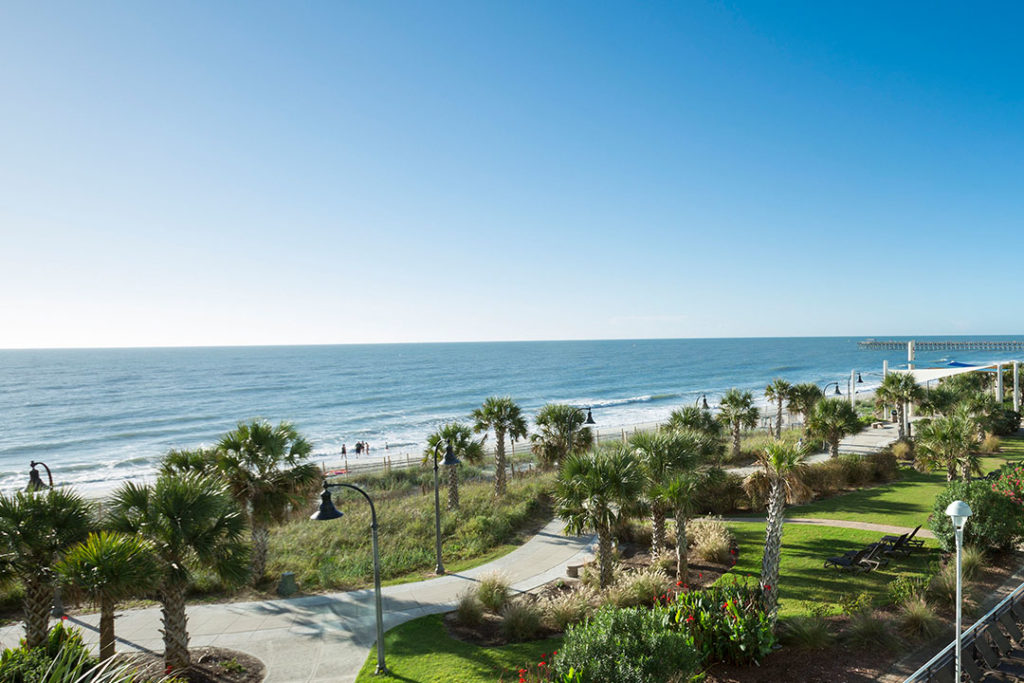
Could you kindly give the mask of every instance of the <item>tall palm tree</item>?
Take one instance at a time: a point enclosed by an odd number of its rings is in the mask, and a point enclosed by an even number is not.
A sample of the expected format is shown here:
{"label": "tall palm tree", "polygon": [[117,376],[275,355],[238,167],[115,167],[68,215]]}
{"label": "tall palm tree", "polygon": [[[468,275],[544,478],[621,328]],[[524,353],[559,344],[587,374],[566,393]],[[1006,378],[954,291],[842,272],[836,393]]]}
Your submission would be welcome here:
{"label": "tall palm tree", "polygon": [[531,435],[531,449],[542,468],[549,469],[555,467],[570,453],[584,451],[590,448],[593,443],[593,435],[591,430],[585,426],[586,414],[578,408],[564,404],[550,403],[542,407],[534,419],[539,431]]}
{"label": "tall palm tree", "polygon": [[571,455],[567,457],[557,477],[556,496],[558,515],[565,520],[567,532],[577,534],[592,530],[598,535],[599,580],[602,589],[612,582],[613,544],[612,528],[632,512],[642,490],[642,479],[634,456],[625,444],[611,444],[596,450]]}
{"label": "tall palm tree", "polygon": [[755,487],[765,480],[768,486],[766,532],[760,581],[767,609],[774,624],[778,607],[778,587],[783,527],[783,512],[787,501],[796,502],[806,497],[806,490],[800,479],[803,469],[804,449],[778,440],[768,444],[758,457],[763,470],[763,480],[751,474],[744,483],[745,487]]}
{"label": "tall palm tree", "polygon": [[969,481],[973,472],[980,472],[980,464],[977,449],[979,442],[979,432],[976,420],[966,406],[962,405],[948,415],[929,420],[920,427],[916,439],[918,446],[918,461],[932,469],[946,469],[947,481],[953,481],[960,469],[964,481]]}
{"label": "tall palm tree", "polygon": [[838,457],[840,439],[860,431],[861,425],[855,410],[847,401],[841,398],[824,398],[816,404],[807,422],[807,429],[809,434],[824,441],[828,444],[831,457]]}
{"label": "tall palm tree", "polygon": [[525,438],[527,434],[527,425],[520,408],[510,397],[501,397],[493,396],[487,398],[480,408],[473,410],[474,431],[481,432],[493,431],[495,438],[495,495],[500,496],[505,493],[506,487],[505,437],[507,436],[513,440]]}
{"label": "tall palm tree", "polygon": [[684,582],[688,581],[688,549],[687,520],[694,510],[696,496],[699,489],[699,481],[694,472],[688,471],[677,474],[663,485],[662,497],[671,505],[674,515],[676,530],[676,580]]}
{"label": "tall palm tree", "polygon": [[702,434],[716,441],[721,441],[723,433],[723,424],[713,416],[710,410],[694,406],[685,406],[672,412],[663,427],[670,431],[688,430]]}
{"label": "tall palm tree", "polygon": [[100,658],[106,660],[115,654],[114,612],[117,602],[132,595],[139,595],[154,587],[158,568],[152,543],[146,539],[115,532],[102,531],[90,534],[86,540],[71,548],[55,569],[65,583],[73,585],[86,593],[100,608]]}
{"label": "tall palm tree", "polygon": [[158,569],[156,573],[157,589],[162,608],[165,664],[175,670],[188,666],[190,662],[185,601],[186,592],[195,571],[205,568],[227,583],[241,583],[247,578],[249,566],[248,548],[244,541],[245,516],[225,486],[215,478],[193,473],[177,475],[161,475],[153,486],[127,482],[114,493],[109,508],[109,524],[114,530],[144,538],[152,542],[156,550]]}
{"label": "tall palm tree", "polygon": [[[678,433],[659,431],[657,432],[636,432],[630,438],[628,444],[634,453],[643,482],[643,495],[645,506],[650,512],[652,524],[652,536],[651,549],[652,555],[658,555],[665,547],[665,519],[672,510],[671,502],[665,496],[665,484],[683,472],[696,466],[698,458],[697,450],[686,447],[690,444]],[[699,437],[690,433],[690,441],[696,441]]]}
{"label": "tall palm tree", "polygon": [[31,649],[45,642],[54,594],[53,567],[60,555],[70,547],[86,538],[92,525],[90,505],[71,489],[52,488],[39,492],[19,492],[9,496],[0,494],[0,556],[7,555],[8,571],[19,579],[24,589],[23,607],[26,645]]}
{"label": "tall palm tree", "polygon": [[823,392],[815,383],[800,383],[793,386],[790,392],[788,403],[788,411],[802,414],[806,427],[806,423],[817,402],[824,398]]}
{"label": "tall palm tree", "polygon": [[750,429],[757,425],[759,417],[759,410],[754,404],[751,392],[730,388],[721,399],[719,417],[731,430],[733,442],[732,447],[732,459],[738,458],[740,454],[740,431],[745,428]]}
{"label": "tall palm tree", "polygon": [[896,405],[900,439],[910,438],[911,430],[907,415],[909,406],[923,397],[923,390],[916,382],[912,373],[896,372],[890,372],[883,380],[876,391],[876,399],[883,402]]}
{"label": "tall palm tree", "polygon": [[784,404],[790,400],[794,386],[781,378],[775,378],[771,383],[767,385],[764,395],[770,401],[776,402],[777,406],[775,426],[775,438],[781,438],[782,416]]}
{"label": "tall palm tree", "polygon": [[[432,460],[436,446],[441,442],[447,442],[451,444],[455,456],[461,461],[476,465],[480,464],[483,460],[484,454],[482,441],[473,439],[473,431],[469,426],[458,422],[451,422],[443,425],[427,438],[427,446],[424,452],[424,461],[433,466]],[[447,509],[452,510],[459,508],[458,477],[457,466],[448,466],[448,490]]]}

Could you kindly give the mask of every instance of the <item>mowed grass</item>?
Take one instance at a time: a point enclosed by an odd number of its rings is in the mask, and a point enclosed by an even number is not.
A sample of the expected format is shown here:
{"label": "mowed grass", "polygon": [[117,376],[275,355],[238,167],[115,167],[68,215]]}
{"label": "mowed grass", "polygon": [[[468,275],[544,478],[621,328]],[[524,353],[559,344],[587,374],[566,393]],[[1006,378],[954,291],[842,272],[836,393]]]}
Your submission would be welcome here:
{"label": "mowed grass", "polygon": [[[913,528],[920,524],[926,525],[936,496],[944,489],[947,483],[944,472],[921,473],[908,468],[903,468],[900,479],[890,483],[850,492],[804,505],[788,507],[786,513],[788,517],[823,518],[892,525]],[[1024,440],[1019,437],[1003,437],[1001,452],[982,458],[982,467],[985,474],[1009,462],[1015,462],[1024,459]]]}
{"label": "mowed grass", "polygon": [[[334,503],[344,514],[343,519],[326,522],[298,520],[272,530],[268,550],[268,576],[278,576],[285,571],[293,572],[302,591],[348,590],[371,585],[373,576],[369,505],[355,492],[341,488],[334,492]],[[445,512],[442,492],[442,532],[443,556],[447,569],[457,571],[490,560],[513,549],[552,517],[551,496],[554,474],[539,474],[510,482],[505,497],[495,500],[492,482],[470,483],[460,487],[460,510]],[[435,561],[434,499],[432,489],[429,493],[376,500],[382,580],[393,583],[420,579],[433,572]]]}
{"label": "mowed grass", "polygon": [[[869,572],[852,573],[824,567],[824,559],[858,549],[878,540],[883,535],[878,532],[812,525],[786,524],[784,528],[780,572],[780,616],[785,617],[808,614],[813,606],[829,603],[837,613],[842,595],[856,596],[865,591],[870,595],[874,604],[881,606],[887,602],[887,586],[900,574],[925,577],[930,575],[929,565],[939,557],[936,542],[930,538],[926,542],[926,550],[914,552],[908,557],[893,557],[887,567]],[[732,572],[720,578],[719,583],[746,578],[755,583],[760,575],[765,530],[764,523],[728,523],[731,531],[735,534],[739,548],[738,561]]]}
{"label": "mowed grass", "polygon": [[377,660],[376,646],[371,652],[357,678],[357,682],[396,680],[419,683],[475,683],[519,680],[518,669],[540,661],[542,655],[548,655],[558,648],[562,638],[555,638],[496,647],[481,647],[452,638],[445,629],[442,615],[430,615],[406,623],[387,632],[384,636],[386,663],[392,675],[383,677],[374,676]]}

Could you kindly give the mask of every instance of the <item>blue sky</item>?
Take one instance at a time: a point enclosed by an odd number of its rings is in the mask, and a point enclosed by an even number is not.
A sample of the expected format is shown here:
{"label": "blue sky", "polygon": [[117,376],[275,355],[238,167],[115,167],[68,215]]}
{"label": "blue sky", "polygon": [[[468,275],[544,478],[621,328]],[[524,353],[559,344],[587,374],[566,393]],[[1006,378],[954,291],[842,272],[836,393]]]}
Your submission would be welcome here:
{"label": "blue sky", "polygon": [[1017,32],[1024,18],[1019,5],[943,3],[647,3],[538,2],[374,3],[7,3],[0,13],[0,347],[319,343],[592,338],[1018,333],[1024,185],[1024,52]]}

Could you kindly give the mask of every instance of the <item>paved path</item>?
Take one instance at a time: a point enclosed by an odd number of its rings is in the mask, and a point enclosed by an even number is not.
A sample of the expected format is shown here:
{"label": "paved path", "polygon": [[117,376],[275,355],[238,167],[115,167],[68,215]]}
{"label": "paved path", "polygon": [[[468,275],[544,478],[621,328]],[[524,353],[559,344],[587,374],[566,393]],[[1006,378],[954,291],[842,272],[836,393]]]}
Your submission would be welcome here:
{"label": "paved path", "polygon": [[[341,593],[253,602],[188,606],[190,646],[218,646],[242,651],[260,658],[267,665],[267,683],[316,682],[344,683],[354,680],[375,641],[375,619],[373,589]],[[383,592],[384,626],[386,630],[417,617],[453,610],[459,595],[488,572],[499,571],[507,577],[514,591],[526,592],[566,574],[566,565],[593,554],[593,537],[568,537],[562,534],[563,522],[555,519],[522,546],[504,556],[472,570],[419,582],[384,587]],[[118,612],[116,624],[119,651],[163,651],[159,607]],[[82,629],[87,644],[98,644],[98,613],[73,617],[68,620]],[[15,645],[22,634],[21,624],[0,628],[0,642],[7,646]]]}
{"label": "paved path", "polygon": [[[266,601],[191,606],[187,609],[191,647],[218,646],[242,651],[260,658],[267,665],[267,683],[327,682],[346,683],[354,680],[375,641],[375,618],[372,589]],[[514,591],[526,592],[564,575],[566,566],[593,555],[593,537],[568,537],[562,534],[563,522],[555,519],[522,546],[507,555],[472,570],[418,582],[385,587],[382,594],[386,629],[427,614],[451,611],[460,595],[483,575],[496,570],[506,575]],[[119,611],[116,624],[119,651],[163,652],[159,607]],[[896,428],[892,427],[866,431],[842,441],[841,452],[873,452],[896,440]],[[837,520],[793,519],[786,522],[870,529],[886,533],[903,533],[908,529]],[[98,644],[98,613],[71,617],[69,621],[82,629],[86,643]],[[14,645],[23,634],[20,623],[0,629],[0,644]],[[809,456],[810,463],[828,458],[827,452]],[[740,475],[757,468],[733,468]]]}
{"label": "paved path", "polygon": [[[785,524],[813,525],[844,528],[857,529],[877,532],[888,535],[899,535],[912,532],[912,528],[890,525],[877,524],[845,520],[839,520],[824,518],[785,518]],[[740,523],[747,522],[765,522],[765,517],[732,517],[723,519],[727,522]],[[934,534],[929,530],[922,528],[917,531],[916,536],[924,538],[934,538]]]}

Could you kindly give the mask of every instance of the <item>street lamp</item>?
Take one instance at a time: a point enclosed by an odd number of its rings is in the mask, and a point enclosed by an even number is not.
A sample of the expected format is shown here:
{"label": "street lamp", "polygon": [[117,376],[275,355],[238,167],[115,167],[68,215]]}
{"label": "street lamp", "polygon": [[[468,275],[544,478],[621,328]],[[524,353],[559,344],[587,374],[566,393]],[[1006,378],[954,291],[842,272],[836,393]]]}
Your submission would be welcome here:
{"label": "street lamp", "polygon": [[[445,573],[442,558],[440,513],[438,472],[439,468],[438,456],[442,441],[439,439],[435,445],[433,452],[434,488],[435,490],[435,530],[436,562],[435,573],[440,575]],[[453,451],[450,440],[447,440],[444,458],[444,465],[449,466],[454,466],[460,464]]]}
{"label": "street lamp", "polygon": [[27,491],[37,491],[41,489],[47,488],[47,485],[43,482],[37,469],[37,465],[41,465],[46,469],[48,476],[49,484],[48,488],[54,488],[54,483],[50,469],[44,462],[31,461],[30,464],[31,469],[29,474],[30,481],[26,488]]}
{"label": "street lamp", "polygon": [[697,406],[702,402],[701,407],[705,410],[709,410],[709,405],[706,398],[706,394],[701,394],[695,401],[694,405]]}
{"label": "street lamp", "polygon": [[[570,455],[573,450],[573,418],[575,417],[575,413],[570,418],[568,422],[568,431],[566,447],[567,449],[566,456]],[[583,428],[588,428],[591,426],[596,425],[596,423],[592,416],[591,408],[588,406],[586,419],[582,422]],[[582,412],[582,409],[573,407],[573,410]]]}
{"label": "street lamp", "polygon": [[956,588],[956,663],[955,680],[959,682],[961,674],[962,638],[961,614],[962,610],[962,575],[961,570],[963,535],[964,526],[972,512],[968,504],[958,500],[951,502],[944,512],[950,517],[955,532],[956,546],[956,569],[957,573]]}
{"label": "street lamp", "polygon": [[390,674],[385,664],[383,619],[378,542],[378,526],[375,507],[371,498],[363,489],[353,484],[343,483],[331,484],[324,480],[323,486],[322,501],[317,512],[313,513],[309,519],[317,521],[327,521],[341,518],[344,514],[336,508],[331,500],[330,487],[343,487],[352,489],[360,493],[369,503],[371,511],[371,529],[376,610],[377,649],[377,663],[376,674]]}
{"label": "street lamp", "polygon": [[841,393],[838,380],[835,382],[831,382],[825,385],[823,389],[823,393],[827,393],[828,387],[834,385],[835,385],[835,390],[834,395],[841,396]]}

